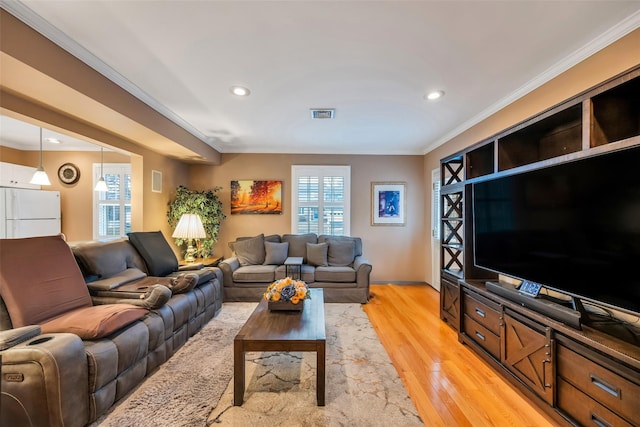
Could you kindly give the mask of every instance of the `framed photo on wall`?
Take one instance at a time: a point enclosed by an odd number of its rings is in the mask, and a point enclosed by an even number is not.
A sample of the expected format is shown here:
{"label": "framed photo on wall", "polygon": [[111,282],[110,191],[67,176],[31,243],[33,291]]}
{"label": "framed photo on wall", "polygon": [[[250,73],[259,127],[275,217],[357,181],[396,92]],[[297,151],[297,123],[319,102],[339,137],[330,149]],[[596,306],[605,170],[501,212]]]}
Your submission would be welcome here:
{"label": "framed photo on wall", "polygon": [[252,180],[232,180],[230,185],[231,191],[231,214],[282,214],[282,181]]}
{"label": "framed photo on wall", "polygon": [[371,224],[375,226],[404,226],[406,223],[406,182],[372,182],[371,185]]}

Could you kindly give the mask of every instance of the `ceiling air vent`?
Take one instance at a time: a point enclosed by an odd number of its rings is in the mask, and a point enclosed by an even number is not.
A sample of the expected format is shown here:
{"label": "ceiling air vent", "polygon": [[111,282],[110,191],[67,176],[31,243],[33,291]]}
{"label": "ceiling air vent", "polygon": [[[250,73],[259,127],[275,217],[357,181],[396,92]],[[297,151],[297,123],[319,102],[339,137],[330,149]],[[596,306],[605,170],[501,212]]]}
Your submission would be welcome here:
{"label": "ceiling air vent", "polygon": [[335,110],[333,109],[311,109],[311,118],[314,119],[332,119],[334,118]]}

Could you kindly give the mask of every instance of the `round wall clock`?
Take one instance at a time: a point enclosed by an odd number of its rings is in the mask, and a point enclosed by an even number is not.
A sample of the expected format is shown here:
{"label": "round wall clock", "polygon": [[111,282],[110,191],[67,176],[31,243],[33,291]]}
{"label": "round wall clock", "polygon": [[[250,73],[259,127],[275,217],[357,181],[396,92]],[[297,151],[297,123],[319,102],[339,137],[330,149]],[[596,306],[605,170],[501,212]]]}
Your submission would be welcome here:
{"label": "round wall clock", "polygon": [[80,176],[80,172],[77,166],[71,163],[62,164],[58,170],[58,176],[61,182],[68,184],[74,184],[79,180]]}

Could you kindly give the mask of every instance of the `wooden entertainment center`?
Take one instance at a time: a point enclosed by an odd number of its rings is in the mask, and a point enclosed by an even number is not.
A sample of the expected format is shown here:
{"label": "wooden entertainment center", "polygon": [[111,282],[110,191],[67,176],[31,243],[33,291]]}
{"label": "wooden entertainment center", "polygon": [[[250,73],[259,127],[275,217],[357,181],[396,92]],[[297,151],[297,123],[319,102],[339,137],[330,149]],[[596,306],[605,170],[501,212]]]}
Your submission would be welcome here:
{"label": "wooden entertainment center", "polygon": [[[528,171],[640,145],[640,65],[508,129],[441,160],[441,319],[458,331],[459,341],[467,345],[518,389],[560,424],[593,426],[640,426],[640,348],[637,330],[616,332],[625,323],[613,324],[610,329],[583,325],[579,327],[569,326],[563,313],[564,307],[544,300],[528,301],[509,298],[510,285],[500,283],[507,278],[474,266],[472,184],[487,178]],[[496,294],[495,287],[504,289]]]}

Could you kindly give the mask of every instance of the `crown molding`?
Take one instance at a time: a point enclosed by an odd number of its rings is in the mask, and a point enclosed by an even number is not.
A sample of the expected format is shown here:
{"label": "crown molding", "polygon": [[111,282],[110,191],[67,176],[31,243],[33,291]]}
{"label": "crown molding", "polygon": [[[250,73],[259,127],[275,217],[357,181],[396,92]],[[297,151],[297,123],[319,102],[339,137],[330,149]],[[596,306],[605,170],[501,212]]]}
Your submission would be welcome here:
{"label": "crown molding", "polygon": [[550,67],[542,73],[526,83],[511,94],[501,99],[470,119],[464,122],[434,142],[426,146],[422,154],[427,154],[477,124],[529,93],[611,44],[640,27],[640,10],[623,20],[590,42],[575,51],[559,62]]}

